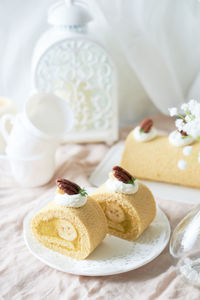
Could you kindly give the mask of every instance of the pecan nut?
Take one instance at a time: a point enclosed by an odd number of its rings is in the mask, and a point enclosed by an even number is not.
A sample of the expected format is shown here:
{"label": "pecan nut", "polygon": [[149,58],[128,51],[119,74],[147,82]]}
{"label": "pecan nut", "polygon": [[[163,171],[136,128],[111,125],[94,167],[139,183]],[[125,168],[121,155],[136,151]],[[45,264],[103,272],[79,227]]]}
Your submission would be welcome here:
{"label": "pecan nut", "polygon": [[153,120],[149,118],[147,118],[143,120],[140,124],[140,130],[143,130],[144,134],[145,133],[151,132],[150,131],[153,125]]}
{"label": "pecan nut", "polygon": [[188,136],[188,135],[185,131],[181,130],[182,131],[178,131],[180,132],[182,136]]}
{"label": "pecan nut", "polygon": [[56,183],[57,187],[65,193],[67,193],[69,195],[79,194],[80,188],[77,184],[73,182],[63,178],[58,178],[56,181]]}
{"label": "pecan nut", "polygon": [[125,183],[130,182],[132,179],[133,178],[131,174],[129,174],[126,170],[119,166],[115,166],[112,168],[112,172],[115,178],[116,178],[120,181],[124,182]]}

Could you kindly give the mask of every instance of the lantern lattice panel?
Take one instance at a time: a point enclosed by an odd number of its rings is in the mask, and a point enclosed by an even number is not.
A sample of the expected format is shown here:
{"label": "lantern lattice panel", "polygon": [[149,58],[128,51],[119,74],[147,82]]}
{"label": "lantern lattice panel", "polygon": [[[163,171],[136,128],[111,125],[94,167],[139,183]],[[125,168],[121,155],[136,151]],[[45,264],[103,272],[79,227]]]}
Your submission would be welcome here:
{"label": "lantern lattice panel", "polygon": [[88,140],[92,139],[92,133],[96,132],[97,136],[93,136],[93,140],[104,140],[109,141],[109,137],[113,142],[117,137],[117,107],[115,91],[115,74],[111,60],[103,48],[95,43],[91,41],[83,39],[71,39],[58,42],[49,48],[41,57],[37,65],[35,73],[35,83],[37,90],[45,92],[52,92],[64,99],[71,105],[75,118],[75,126],[70,134],[75,138],[77,133],[77,140],[80,134],[84,135],[88,135]]}

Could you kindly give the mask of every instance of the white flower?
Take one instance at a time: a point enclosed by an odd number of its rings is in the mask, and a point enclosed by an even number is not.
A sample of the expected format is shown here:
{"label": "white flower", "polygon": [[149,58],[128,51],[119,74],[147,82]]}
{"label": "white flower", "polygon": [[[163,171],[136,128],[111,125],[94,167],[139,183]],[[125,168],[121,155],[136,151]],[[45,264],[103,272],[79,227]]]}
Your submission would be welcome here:
{"label": "white flower", "polygon": [[184,125],[184,129],[187,133],[189,135],[196,139],[196,138],[200,137],[200,119],[196,119],[192,120]]}
{"label": "white flower", "polygon": [[176,126],[180,132],[182,129],[183,131],[184,123],[183,119],[177,119],[175,122]]}
{"label": "white flower", "polygon": [[184,123],[183,121],[182,130],[185,131],[189,136],[190,134],[191,128],[191,124],[189,123]]}
{"label": "white flower", "polygon": [[197,139],[200,135],[200,130],[199,130],[195,128],[191,128],[190,133],[189,134],[195,139]]}
{"label": "white flower", "polygon": [[185,121],[188,122],[190,122],[191,121],[191,117],[187,115],[185,117]]}
{"label": "white flower", "polygon": [[196,103],[196,104],[193,110],[191,110],[191,112],[192,116],[196,118],[200,118],[200,103]]}
{"label": "white flower", "polygon": [[199,103],[199,102],[193,99],[191,99],[188,103],[188,110],[192,112],[193,112],[196,107]]}
{"label": "white flower", "polygon": [[192,118],[195,117],[200,118],[200,103],[198,101],[194,100],[190,100],[188,103],[188,108],[187,110],[190,114]]}
{"label": "white flower", "polygon": [[[178,130],[179,131],[183,130],[184,131],[190,136],[195,139],[200,138],[200,102],[197,101],[192,99],[188,103],[184,103],[181,105],[181,109],[185,112],[186,116],[185,115],[184,120],[182,119],[177,119],[175,123]],[[173,116],[178,115],[178,113],[177,108],[174,107],[169,109],[170,115]]]}
{"label": "white flower", "polygon": [[188,121],[194,118],[195,117],[200,117],[200,103],[198,101],[191,99],[193,100],[191,100],[187,103],[185,103],[181,105],[181,109],[187,114],[189,115],[186,116],[187,120]]}
{"label": "white flower", "polygon": [[167,109],[169,110],[170,116],[172,116],[172,117],[176,115],[177,115],[178,111],[177,113],[177,108],[175,107]]}
{"label": "white flower", "polygon": [[185,103],[184,102],[181,106],[181,108],[184,112],[185,111],[189,109],[189,104]]}

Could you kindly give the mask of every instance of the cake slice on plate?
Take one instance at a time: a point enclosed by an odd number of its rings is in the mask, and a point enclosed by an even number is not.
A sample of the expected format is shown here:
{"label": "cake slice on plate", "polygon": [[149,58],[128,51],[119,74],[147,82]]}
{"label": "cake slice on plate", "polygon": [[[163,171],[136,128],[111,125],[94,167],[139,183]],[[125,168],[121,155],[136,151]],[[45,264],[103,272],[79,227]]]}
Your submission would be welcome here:
{"label": "cake slice on plate", "polygon": [[140,182],[125,170],[119,166],[115,166],[109,175],[109,179],[90,196],[101,205],[107,219],[108,225],[108,233],[121,238],[131,241],[136,240],[152,222],[156,214],[156,206],[154,198],[151,192],[144,184]]}
{"label": "cake slice on plate", "polygon": [[65,179],[61,178],[57,180],[57,188],[55,198],[51,201],[33,217],[31,225],[33,234],[38,241],[52,250],[76,259],[85,259],[103,240],[107,233],[107,224],[105,216],[99,204],[95,201],[82,189],[75,183]]}

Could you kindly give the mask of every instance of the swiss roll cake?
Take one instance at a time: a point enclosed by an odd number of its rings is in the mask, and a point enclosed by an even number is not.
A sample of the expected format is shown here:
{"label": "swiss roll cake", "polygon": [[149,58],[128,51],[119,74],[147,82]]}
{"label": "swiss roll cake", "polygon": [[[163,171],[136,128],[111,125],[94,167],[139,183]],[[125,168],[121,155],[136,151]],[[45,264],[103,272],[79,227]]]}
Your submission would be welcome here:
{"label": "swiss roll cake", "polygon": [[99,204],[74,182],[62,178],[57,180],[57,190],[54,199],[51,201],[34,216],[31,223],[32,231],[36,239],[46,247],[52,250],[75,259],[85,259],[102,241],[106,235],[107,231],[107,224],[105,216]]}
{"label": "swiss roll cake", "polygon": [[117,237],[132,241],[138,238],[154,219],[156,214],[156,204],[153,196],[151,192],[144,184],[140,182],[124,169],[119,166],[114,166],[109,176],[108,180],[90,196],[101,205],[107,220],[108,226],[108,233]]}
{"label": "swiss roll cake", "polygon": [[200,168],[198,160],[200,149],[200,143],[189,136],[184,131],[180,132],[177,130],[172,131],[169,135],[160,135],[158,131],[154,127],[151,119],[145,119],[142,123],[131,131],[126,139],[120,165],[133,175],[138,178],[182,185],[192,187],[200,188]]}

